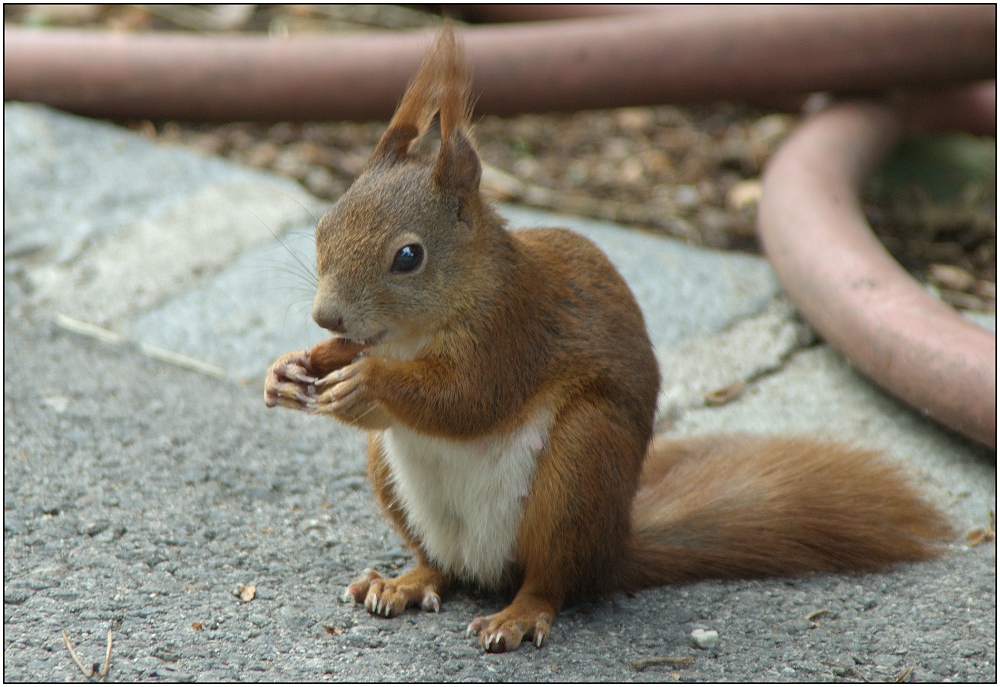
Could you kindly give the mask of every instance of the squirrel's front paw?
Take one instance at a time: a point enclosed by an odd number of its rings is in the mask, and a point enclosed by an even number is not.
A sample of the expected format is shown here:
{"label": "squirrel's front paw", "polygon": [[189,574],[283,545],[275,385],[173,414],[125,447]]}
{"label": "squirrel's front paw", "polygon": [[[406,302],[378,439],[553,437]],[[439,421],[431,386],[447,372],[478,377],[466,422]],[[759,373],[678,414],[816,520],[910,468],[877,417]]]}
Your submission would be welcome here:
{"label": "squirrel's front paw", "polygon": [[373,396],[368,380],[375,362],[372,358],[361,358],[355,362],[331,373],[317,382],[318,396],[305,406],[311,411],[331,415],[346,423],[369,429],[383,429],[389,426],[389,416]]}
{"label": "squirrel's front paw", "polygon": [[265,403],[267,407],[281,406],[300,410],[306,408],[309,403],[315,400],[315,385],[319,380],[311,374],[307,351],[295,351],[280,356],[268,369],[265,379]]}

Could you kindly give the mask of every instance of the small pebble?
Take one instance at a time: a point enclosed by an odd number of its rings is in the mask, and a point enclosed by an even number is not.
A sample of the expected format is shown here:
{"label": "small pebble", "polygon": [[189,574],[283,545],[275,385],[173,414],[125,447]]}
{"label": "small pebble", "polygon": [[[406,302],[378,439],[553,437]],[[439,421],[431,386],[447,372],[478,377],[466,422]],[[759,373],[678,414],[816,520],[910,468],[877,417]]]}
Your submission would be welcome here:
{"label": "small pebble", "polygon": [[68,408],[69,402],[68,398],[61,396],[51,396],[42,398],[43,403],[50,408],[57,414],[62,414]]}
{"label": "small pebble", "polygon": [[717,631],[712,630],[694,629],[691,634],[691,639],[694,646],[700,649],[711,649],[718,645],[719,636]]}
{"label": "small pebble", "polygon": [[782,114],[771,114],[763,117],[756,121],[752,126],[754,133],[769,145],[775,145],[788,135],[794,125],[794,119],[788,115]]}
{"label": "small pebble", "polygon": [[986,280],[978,280],[972,288],[973,292],[978,296],[982,298],[996,300],[996,283]]}
{"label": "small pebble", "polygon": [[81,533],[91,537],[93,537],[105,531],[111,526],[111,522],[106,520],[100,520],[91,522],[82,527]]}
{"label": "small pebble", "polygon": [[301,531],[305,531],[317,529],[323,527],[323,523],[319,519],[315,519],[309,518],[301,521],[298,525],[298,529]]}

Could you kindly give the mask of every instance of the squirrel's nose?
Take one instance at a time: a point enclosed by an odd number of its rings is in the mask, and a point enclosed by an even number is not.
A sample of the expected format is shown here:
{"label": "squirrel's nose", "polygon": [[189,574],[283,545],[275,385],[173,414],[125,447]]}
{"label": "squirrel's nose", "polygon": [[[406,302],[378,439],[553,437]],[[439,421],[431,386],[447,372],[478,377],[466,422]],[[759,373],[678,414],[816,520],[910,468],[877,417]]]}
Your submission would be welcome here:
{"label": "squirrel's nose", "polygon": [[321,328],[337,333],[345,333],[346,330],[344,326],[343,317],[335,307],[330,307],[317,299],[314,303],[312,314],[314,320]]}

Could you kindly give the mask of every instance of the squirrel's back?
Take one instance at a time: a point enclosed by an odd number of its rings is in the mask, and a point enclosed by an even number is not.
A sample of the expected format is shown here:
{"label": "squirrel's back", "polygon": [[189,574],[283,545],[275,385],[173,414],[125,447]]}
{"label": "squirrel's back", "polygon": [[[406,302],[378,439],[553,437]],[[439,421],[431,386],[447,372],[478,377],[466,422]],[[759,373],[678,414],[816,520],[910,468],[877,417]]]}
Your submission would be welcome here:
{"label": "squirrel's back", "polygon": [[659,388],[659,370],[641,310],[626,282],[604,253],[587,238],[563,228],[541,228],[511,232],[511,237],[530,262],[537,284],[525,284],[525,293],[546,301],[547,314],[536,326],[545,329],[545,337],[558,340],[559,345],[552,348],[555,358],[550,363],[552,374],[577,381],[603,379],[605,384],[622,387],[621,402],[636,403],[650,428]]}

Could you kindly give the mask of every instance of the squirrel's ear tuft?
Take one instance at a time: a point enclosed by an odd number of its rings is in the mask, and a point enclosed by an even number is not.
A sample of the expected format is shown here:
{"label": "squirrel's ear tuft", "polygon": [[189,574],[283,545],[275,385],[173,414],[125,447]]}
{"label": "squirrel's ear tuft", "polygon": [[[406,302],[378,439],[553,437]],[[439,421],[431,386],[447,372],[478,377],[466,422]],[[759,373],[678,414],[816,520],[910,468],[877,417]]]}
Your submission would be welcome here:
{"label": "squirrel's ear tuft", "polygon": [[443,143],[451,140],[453,133],[467,129],[470,119],[470,110],[469,97],[470,85],[467,73],[464,54],[461,46],[456,40],[450,22],[446,22],[438,41],[436,52],[440,52],[440,62],[438,66],[439,107],[439,115],[441,138]]}
{"label": "squirrel's ear tuft", "polygon": [[470,85],[462,49],[456,40],[450,24],[446,24],[439,40],[439,45],[442,57],[439,67],[440,98],[439,117],[441,136],[441,143],[431,178],[441,191],[463,193],[478,191],[481,174],[481,164],[474,148],[466,133],[470,119],[469,91]]}
{"label": "squirrel's ear tuft", "polygon": [[389,125],[368,162],[366,169],[376,166],[396,164],[405,158],[414,139],[426,132],[436,114],[440,114],[442,140],[446,140],[454,129],[468,122],[467,101],[468,85],[462,51],[456,40],[451,22],[446,20],[441,32],[408,87]]}

